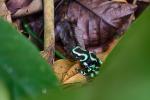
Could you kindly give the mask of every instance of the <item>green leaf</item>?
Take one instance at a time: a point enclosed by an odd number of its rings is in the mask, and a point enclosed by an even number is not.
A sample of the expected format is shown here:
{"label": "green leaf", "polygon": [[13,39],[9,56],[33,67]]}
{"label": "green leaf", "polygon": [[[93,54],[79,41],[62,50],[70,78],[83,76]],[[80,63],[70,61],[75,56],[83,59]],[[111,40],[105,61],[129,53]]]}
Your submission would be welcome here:
{"label": "green leaf", "polygon": [[33,98],[40,94],[45,93],[46,93],[47,90],[57,90],[59,85],[57,80],[53,73],[51,68],[46,62],[40,55],[38,50],[23,36],[12,27],[12,25],[8,24],[8,23],[1,19],[0,20],[0,76],[7,84],[9,88],[13,99],[18,99],[23,96],[27,96],[31,98]]}
{"label": "green leaf", "polygon": [[[150,100],[150,48],[150,7],[148,7],[144,13],[137,19],[125,34],[122,39],[117,46],[112,52],[109,56],[107,60],[104,64],[101,70],[99,75],[95,80],[84,87],[72,90],[68,90],[64,94],[60,96],[60,94],[54,95],[55,96],[50,95],[50,97],[56,100]],[[47,97],[47,98],[43,100],[49,100],[49,97]]]}
{"label": "green leaf", "polygon": [[[107,60],[104,64],[102,70],[101,68],[100,74],[94,81],[85,86],[81,88],[65,91],[62,93],[56,93],[48,92],[50,96],[43,96],[38,100],[51,100],[49,99],[56,100],[149,100],[150,98],[150,55],[150,28],[149,29],[150,23],[150,7],[146,9],[146,10],[141,17],[136,20],[125,35],[124,35],[122,39],[117,46],[112,52],[109,56]],[[13,34],[17,32],[12,31],[7,33],[14,33],[12,34],[4,35],[0,36],[1,45],[2,49],[0,49],[0,76],[3,75],[6,81],[7,80],[8,84],[13,83],[14,89],[13,89],[17,95],[23,92],[32,95],[32,90],[36,93],[42,90],[41,86],[45,86],[46,85],[41,85],[43,80],[46,80],[45,77],[41,77],[46,74],[40,71],[41,75],[35,73],[39,72],[36,70],[41,68],[39,62],[45,62],[37,55],[37,58],[32,56],[38,53],[30,43],[20,36],[15,34],[13,37]],[[55,87],[57,83],[56,81],[51,83],[46,81],[51,87]],[[23,56],[30,58],[27,60],[21,56],[23,53],[28,56]],[[22,65],[25,61],[31,64],[30,68],[27,64]],[[10,70],[5,70],[13,67],[15,70],[15,72]],[[3,43],[1,40],[5,38],[9,39]],[[14,55],[12,53],[19,49],[19,51]],[[16,66],[14,66],[16,62],[22,63]],[[29,78],[30,82],[29,83],[23,80],[25,80]],[[34,81],[30,78],[34,76]],[[9,49],[5,51],[6,46]],[[53,75],[49,74],[51,79]],[[19,36],[19,43],[17,42],[18,38]],[[26,44],[26,46],[22,46],[22,44]],[[21,59],[14,60],[19,57]],[[31,76],[32,72],[34,74],[35,75]],[[28,70],[33,68],[35,70]],[[20,55],[14,56],[19,53]],[[11,62],[7,63],[10,59]],[[6,28],[3,34],[7,30]],[[37,66],[34,66],[35,62]],[[44,66],[47,66],[46,62]],[[8,67],[8,65],[11,66],[12,67]],[[0,31],[2,30],[4,29],[0,29]],[[50,84],[55,83],[52,85]],[[35,86],[34,88],[33,83]],[[14,44],[12,45],[9,44]],[[11,54],[11,59],[10,57]],[[47,72],[50,73],[52,72]]]}
{"label": "green leaf", "polygon": [[0,80],[0,100],[10,100],[10,95],[7,87],[3,82],[3,81]]}
{"label": "green leaf", "polygon": [[92,88],[95,90],[93,100],[97,100],[96,97],[102,100],[149,100],[150,98],[150,94],[149,96],[150,90],[150,7],[148,7],[144,13],[137,19],[125,34],[122,39],[117,46],[110,55],[104,65],[100,75],[97,80],[93,83],[94,87]]}
{"label": "green leaf", "polygon": [[[112,52],[109,56],[106,62],[101,70],[99,77],[96,78],[95,82],[94,82],[88,87],[82,91],[85,96],[86,100],[150,100],[150,94],[149,96],[150,91],[150,7],[148,7],[144,13],[133,23],[129,29],[125,34],[122,39],[117,46]],[[85,99],[81,98],[83,99],[82,100],[85,100]],[[80,100],[81,100],[81,99],[77,99]]]}

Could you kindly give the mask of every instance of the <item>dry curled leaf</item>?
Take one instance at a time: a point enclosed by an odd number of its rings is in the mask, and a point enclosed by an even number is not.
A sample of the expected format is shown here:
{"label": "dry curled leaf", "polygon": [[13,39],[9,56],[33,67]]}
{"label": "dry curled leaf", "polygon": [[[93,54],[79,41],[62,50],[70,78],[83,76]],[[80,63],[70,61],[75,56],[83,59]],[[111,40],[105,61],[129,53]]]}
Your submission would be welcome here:
{"label": "dry curled leaf", "polygon": [[67,80],[63,82],[64,85],[67,84],[80,83],[86,83],[87,81],[86,77],[79,73],[77,74],[76,74]]}
{"label": "dry curled leaf", "polygon": [[[128,22],[129,16],[134,13],[136,6],[125,2],[108,1],[90,0],[78,0],[71,2],[67,7],[65,19],[63,15],[64,14],[61,14],[60,16],[58,12],[56,17],[57,19],[57,16],[61,17],[60,21],[59,21],[56,19],[56,35],[63,41],[61,42],[65,42],[64,45],[67,49],[66,48],[66,52],[70,48],[75,44],[75,45],[79,43],[81,46],[91,51],[100,52],[106,49],[107,49],[108,44],[113,40],[114,36],[119,35],[125,30],[124,26],[129,23]],[[73,29],[71,31],[70,28],[66,32],[62,31],[59,30],[62,28],[63,31],[63,28],[65,27],[58,28],[57,25],[60,25],[62,19],[68,20],[71,24],[70,24]],[[72,38],[70,42],[70,38],[71,36],[75,36],[76,40]],[[63,9],[63,8],[61,5],[59,13]],[[64,10],[65,8],[66,10],[66,6],[64,6]],[[78,43],[74,43],[77,40]],[[71,35],[73,32],[74,34],[75,35]],[[67,29],[66,26],[65,29]],[[70,34],[67,33],[72,33]],[[68,37],[63,37],[66,36]],[[70,46],[68,47],[65,46]]]}
{"label": "dry curled leaf", "polygon": [[77,74],[79,72],[76,70],[81,69],[80,63],[78,62],[76,63],[73,64],[75,65],[72,65],[65,75],[63,81],[64,83],[66,81],[71,77]]}
{"label": "dry curled leaf", "polygon": [[[66,49],[70,50],[74,45],[77,45],[76,40],[78,41],[81,46],[86,48],[92,51],[90,47],[99,46],[101,48],[97,47],[93,49],[97,50],[98,49],[102,51],[101,47],[100,46],[103,46],[103,50],[104,48],[106,43],[111,40],[112,44],[106,44],[111,47],[106,52],[98,54],[97,56],[104,61],[117,42],[117,40],[112,41],[114,37],[115,36],[121,32],[122,32],[122,27],[127,24],[128,19],[131,14],[134,13],[135,8],[136,7],[125,2],[107,1],[101,1],[95,0],[95,2],[88,0],[78,0],[75,2],[73,2],[69,4],[65,20],[58,22],[56,26],[56,37],[59,36],[58,39],[60,38],[64,45]],[[62,83],[65,84],[76,83],[78,82],[83,83],[87,81],[86,77],[79,73],[78,72],[77,70],[82,68],[81,67],[78,61],[68,69],[65,70],[67,70],[64,75]],[[72,33],[76,32],[75,33],[75,34]],[[59,71],[57,72],[62,72],[60,71]]]}
{"label": "dry curled leaf", "polygon": [[79,83],[85,83],[87,81],[86,77],[79,73],[78,73],[77,69],[80,69],[81,67],[79,63],[80,62],[72,62],[68,60],[64,59],[60,59],[62,60],[56,60],[58,61],[54,62],[53,67],[53,69],[57,77],[62,84],[66,84]]}
{"label": "dry curled leaf", "polygon": [[42,11],[42,0],[33,0],[29,5],[17,10],[12,16],[15,17],[23,16],[35,13],[39,11]]}
{"label": "dry curled leaf", "polygon": [[[18,10],[29,5],[32,1],[33,0],[7,0],[6,3],[7,6],[11,13],[13,14]],[[14,5],[15,5],[15,6],[14,7]]]}
{"label": "dry curled leaf", "polygon": [[55,61],[52,67],[59,81],[62,82],[64,80],[64,76],[65,76],[67,72],[71,67],[74,63],[68,60],[64,59],[60,59],[60,60]]}

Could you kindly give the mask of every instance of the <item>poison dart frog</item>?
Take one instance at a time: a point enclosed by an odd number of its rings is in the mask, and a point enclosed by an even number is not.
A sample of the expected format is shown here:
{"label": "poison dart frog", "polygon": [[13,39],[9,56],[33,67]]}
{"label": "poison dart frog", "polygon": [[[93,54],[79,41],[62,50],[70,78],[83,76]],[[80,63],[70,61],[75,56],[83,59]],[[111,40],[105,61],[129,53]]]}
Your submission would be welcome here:
{"label": "poison dart frog", "polygon": [[100,67],[102,63],[102,61],[97,58],[95,54],[84,49],[79,46],[77,46],[72,49],[72,53],[75,59],[80,61],[81,65],[83,65],[84,68],[78,72],[82,73],[81,74],[90,78],[93,78],[99,74]]}
{"label": "poison dart frog", "polygon": [[81,64],[83,67],[84,68],[78,71],[81,73],[81,74],[90,78],[93,78],[98,75],[102,62],[101,60],[97,58],[95,54],[87,50],[83,49],[80,45],[76,40],[73,29],[72,28],[68,20],[63,20],[65,21],[61,21],[57,26],[56,29],[57,30],[55,34],[56,34],[57,38],[61,38],[60,39],[62,42],[66,50],[70,52],[69,53],[71,52],[72,56],[75,60],[79,60]]}

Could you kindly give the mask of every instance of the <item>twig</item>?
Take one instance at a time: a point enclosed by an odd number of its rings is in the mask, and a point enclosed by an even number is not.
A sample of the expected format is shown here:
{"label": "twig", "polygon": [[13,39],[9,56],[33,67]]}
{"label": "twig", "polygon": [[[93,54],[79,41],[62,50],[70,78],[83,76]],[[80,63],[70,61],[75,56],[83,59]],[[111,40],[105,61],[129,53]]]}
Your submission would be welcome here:
{"label": "twig", "polygon": [[138,0],[133,0],[133,3],[131,4],[136,5],[137,1]]}
{"label": "twig", "polygon": [[24,30],[35,39],[42,45],[43,45],[43,41],[35,35],[37,35],[37,33],[35,32],[33,32],[25,19],[22,19]]}
{"label": "twig", "polygon": [[53,62],[54,52],[55,39],[54,30],[54,0],[43,0],[44,6],[44,51],[48,53],[49,54],[48,61],[50,63],[52,63]]}

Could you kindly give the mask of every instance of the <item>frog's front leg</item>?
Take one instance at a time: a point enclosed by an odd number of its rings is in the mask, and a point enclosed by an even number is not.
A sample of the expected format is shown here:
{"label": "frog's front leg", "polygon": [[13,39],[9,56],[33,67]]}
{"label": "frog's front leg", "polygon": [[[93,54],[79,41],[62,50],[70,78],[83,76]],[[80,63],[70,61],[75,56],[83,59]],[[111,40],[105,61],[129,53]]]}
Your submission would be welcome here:
{"label": "frog's front leg", "polygon": [[89,67],[90,68],[86,68],[82,69],[79,71],[81,74],[90,78],[94,78],[95,77],[99,74],[99,70],[95,70],[95,67],[94,69]]}
{"label": "frog's front leg", "polygon": [[79,71],[82,75],[86,76],[87,75],[86,70],[87,69],[83,69]]}

